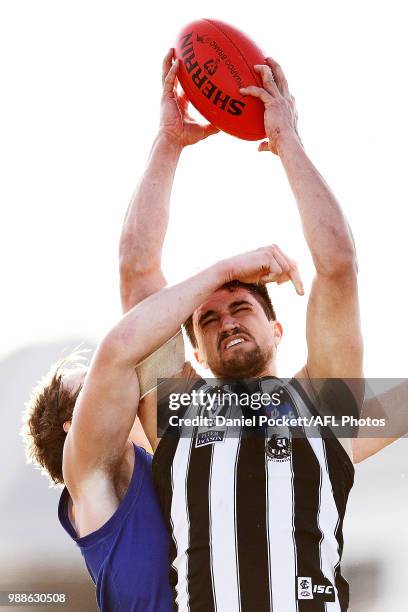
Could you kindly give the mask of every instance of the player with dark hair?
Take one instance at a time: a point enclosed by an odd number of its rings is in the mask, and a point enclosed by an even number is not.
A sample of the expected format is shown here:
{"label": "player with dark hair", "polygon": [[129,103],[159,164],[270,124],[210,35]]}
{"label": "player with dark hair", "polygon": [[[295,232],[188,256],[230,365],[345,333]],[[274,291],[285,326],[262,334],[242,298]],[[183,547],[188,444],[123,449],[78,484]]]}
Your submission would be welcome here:
{"label": "player with dark hair", "polygon": [[[236,289],[240,287],[245,289],[251,293],[258,301],[262,307],[269,321],[270,320],[276,320],[276,316],[274,308],[272,304],[271,299],[265,285],[255,284],[245,284],[237,281],[233,281],[228,284],[228,288],[232,290]],[[187,320],[184,325],[185,330],[189,340],[193,348],[197,349],[197,340],[194,332],[193,319],[193,314]]]}
{"label": "player with dark hair", "polygon": [[[179,610],[201,611],[222,610],[298,612],[348,609],[348,587],[340,568],[343,546],[342,527],[348,495],[353,482],[352,445],[350,439],[338,439],[333,436],[296,436],[287,428],[266,437],[248,436],[243,429],[234,437],[223,431],[212,432],[212,426],[195,428],[191,437],[165,435],[160,441],[156,428],[155,396],[151,397],[138,411],[154,451],[153,476],[164,514],[172,536],[170,551],[173,598]],[[318,412],[322,389],[317,381],[332,379],[361,379],[363,351],[360,326],[355,247],[349,226],[335,197],[306,154],[298,134],[295,103],[282,70],[271,58],[267,65],[256,67],[264,86],[243,88],[240,93],[260,98],[265,108],[265,129],[268,139],[258,149],[277,154],[283,165],[296,200],[306,241],[312,256],[316,272],[308,302],[306,335],[308,352],[306,365],[286,383],[277,377],[277,351],[282,335],[282,325],[265,310],[265,301],[248,286],[221,287],[208,297],[187,318],[186,328],[199,363],[219,379],[257,377],[257,391],[270,392],[280,388],[284,394],[282,410],[294,415],[310,417]],[[269,251],[281,273],[290,276],[296,275],[296,266],[274,245]],[[166,340],[175,330],[172,312],[166,305],[160,323],[160,332]],[[142,345],[157,334],[156,324],[150,324],[136,341]],[[167,128],[168,137],[179,147],[178,117]],[[192,403],[186,410],[188,417],[205,414],[206,406]],[[193,388],[208,389],[208,383],[201,379]],[[152,300],[156,311],[159,306],[160,291]],[[349,390],[349,404],[355,400]]]}

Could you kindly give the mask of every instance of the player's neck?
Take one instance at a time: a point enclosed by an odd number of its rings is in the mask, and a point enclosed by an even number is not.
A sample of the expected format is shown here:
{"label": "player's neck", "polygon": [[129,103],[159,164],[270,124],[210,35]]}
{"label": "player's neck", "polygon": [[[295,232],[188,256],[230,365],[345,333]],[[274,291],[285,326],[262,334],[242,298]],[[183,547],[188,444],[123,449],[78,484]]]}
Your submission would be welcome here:
{"label": "player's neck", "polygon": [[275,360],[273,360],[273,361],[265,365],[265,367],[261,369],[259,373],[257,373],[256,378],[259,378],[269,376],[278,377],[277,369],[277,365]]}

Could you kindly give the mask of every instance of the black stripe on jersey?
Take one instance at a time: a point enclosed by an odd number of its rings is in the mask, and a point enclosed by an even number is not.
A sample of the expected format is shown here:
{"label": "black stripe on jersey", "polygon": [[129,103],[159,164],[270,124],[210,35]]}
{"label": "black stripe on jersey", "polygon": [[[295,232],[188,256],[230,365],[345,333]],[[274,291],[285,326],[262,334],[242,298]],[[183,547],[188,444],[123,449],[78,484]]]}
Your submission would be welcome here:
{"label": "black stripe on jersey", "polygon": [[[322,584],[326,582],[320,568],[320,546],[323,535],[318,525],[318,519],[320,503],[321,472],[319,462],[306,438],[293,437],[292,443],[293,488],[294,494],[294,535],[296,548],[297,570],[297,576],[304,577],[311,577],[314,584]],[[301,599],[297,601],[299,612],[325,612],[325,601]]]}
{"label": "black stripe on jersey", "polygon": [[[191,452],[187,482],[187,499],[190,528],[188,558],[188,585],[190,610],[197,612],[211,612],[215,611],[215,606],[212,583],[210,547],[209,545],[210,531],[209,489],[213,447],[213,443],[195,449],[193,439],[193,447]],[[222,547],[222,541],[217,544]]]}
{"label": "black stripe on jersey", "polygon": [[[338,440],[330,439],[323,440],[325,449],[326,463],[339,518],[335,534],[338,544],[340,560],[342,556],[344,542],[343,535],[343,522],[345,514],[348,496],[354,481],[354,468],[347,454],[341,446],[342,453],[340,453],[338,446]],[[349,604],[349,585],[341,573],[340,561],[335,570],[335,584],[338,594],[340,605],[342,611],[347,611]]]}
{"label": "black stripe on jersey", "polygon": [[241,608],[241,612],[270,612],[270,599],[268,553],[268,538],[266,498],[265,447],[265,438],[258,436],[244,436],[241,440],[236,476],[236,524],[239,576]]}
{"label": "black stripe on jersey", "polygon": [[[321,482],[322,476],[319,462],[302,428],[293,428],[292,449],[293,493],[293,513],[294,537],[296,549],[296,566],[297,577],[311,577],[313,584],[326,584],[326,580],[321,570],[321,564],[320,547],[323,536],[318,524],[319,513],[321,498]],[[321,600],[298,599],[298,612],[325,612],[325,602]],[[296,379],[291,379],[291,383],[313,414],[317,413],[314,407]],[[289,391],[289,397],[295,412],[299,414],[296,405]],[[296,591],[299,596],[298,587],[296,583]]]}
{"label": "black stripe on jersey", "polygon": [[338,594],[338,598],[340,606],[341,612],[347,612],[349,609],[349,584],[341,574],[340,562],[336,567],[335,572],[335,586],[337,590]]}
{"label": "black stripe on jersey", "polygon": [[[353,485],[354,477],[354,467],[347,453],[333,432],[330,428],[321,428],[323,435],[322,441],[324,448],[326,465],[339,518],[336,528],[335,536],[338,543],[339,556],[341,560],[343,549],[343,524],[348,496]],[[334,574],[335,580],[335,585],[338,595],[339,604],[342,612],[347,612],[349,604],[349,585],[341,573],[340,561],[336,566]],[[314,405],[299,382],[295,378],[290,381],[301,397],[312,414],[316,415],[319,414]],[[299,612],[302,612],[303,608],[299,608]],[[305,610],[311,610],[312,608],[305,608]],[[324,577],[321,584],[325,583]]]}
{"label": "black stripe on jersey", "polygon": [[[173,535],[173,527],[171,517],[171,507],[173,491],[172,474],[171,466],[173,461],[178,442],[178,438],[174,436],[167,436],[162,439],[160,443],[160,454],[156,452],[152,461],[152,475],[154,484],[159,501],[170,537],[169,542],[169,580],[173,603],[177,598],[176,587],[178,580],[177,570],[171,565],[177,554],[176,544]],[[178,606],[174,603],[174,610],[178,610]]]}

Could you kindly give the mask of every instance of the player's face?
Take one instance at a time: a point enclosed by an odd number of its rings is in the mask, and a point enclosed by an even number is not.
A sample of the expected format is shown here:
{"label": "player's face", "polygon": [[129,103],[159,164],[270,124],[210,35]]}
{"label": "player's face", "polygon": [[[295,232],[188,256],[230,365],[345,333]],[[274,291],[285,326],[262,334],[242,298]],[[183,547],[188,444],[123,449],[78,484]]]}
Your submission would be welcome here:
{"label": "player's face", "polygon": [[234,290],[225,289],[218,290],[194,312],[193,323],[198,345],[198,358],[203,365],[211,370],[215,376],[224,377],[249,377],[258,376],[270,373],[270,369],[274,362],[276,351],[281,335],[281,327],[279,323],[268,320],[262,306],[250,292],[243,288],[238,288]]}

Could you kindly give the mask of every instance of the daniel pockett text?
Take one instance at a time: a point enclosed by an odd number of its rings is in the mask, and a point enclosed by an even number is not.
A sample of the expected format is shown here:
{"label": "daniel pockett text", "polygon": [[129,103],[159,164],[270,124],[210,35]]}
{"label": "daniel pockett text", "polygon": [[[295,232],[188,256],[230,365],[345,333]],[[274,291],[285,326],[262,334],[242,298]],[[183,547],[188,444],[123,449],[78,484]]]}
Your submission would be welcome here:
{"label": "daniel pockett text", "polygon": [[[399,424],[396,418],[392,419],[381,401],[382,388],[388,381],[366,380],[320,379],[312,380],[276,379],[266,378],[226,381],[215,379],[202,379],[195,381],[180,379],[161,379],[158,384],[157,423],[157,433],[159,438],[167,434],[179,437],[189,437],[194,435],[197,428],[226,432],[224,438],[245,435],[273,435],[273,431],[290,433],[290,437],[334,437],[343,438],[366,437],[391,437]],[[319,391],[312,398],[304,390],[312,386]]]}
{"label": "daniel pockett text", "polygon": [[339,418],[331,415],[306,417],[294,417],[290,418],[285,416],[275,417],[270,417],[263,415],[248,417],[243,416],[230,418],[221,415],[209,416],[205,416],[199,415],[192,418],[184,418],[177,415],[171,415],[169,420],[170,426],[201,427],[249,427],[258,425],[267,427],[308,428],[327,427],[331,428],[351,426],[356,427],[368,426],[369,427],[385,427],[386,423],[385,419],[359,418],[359,419],[345,415]]}

